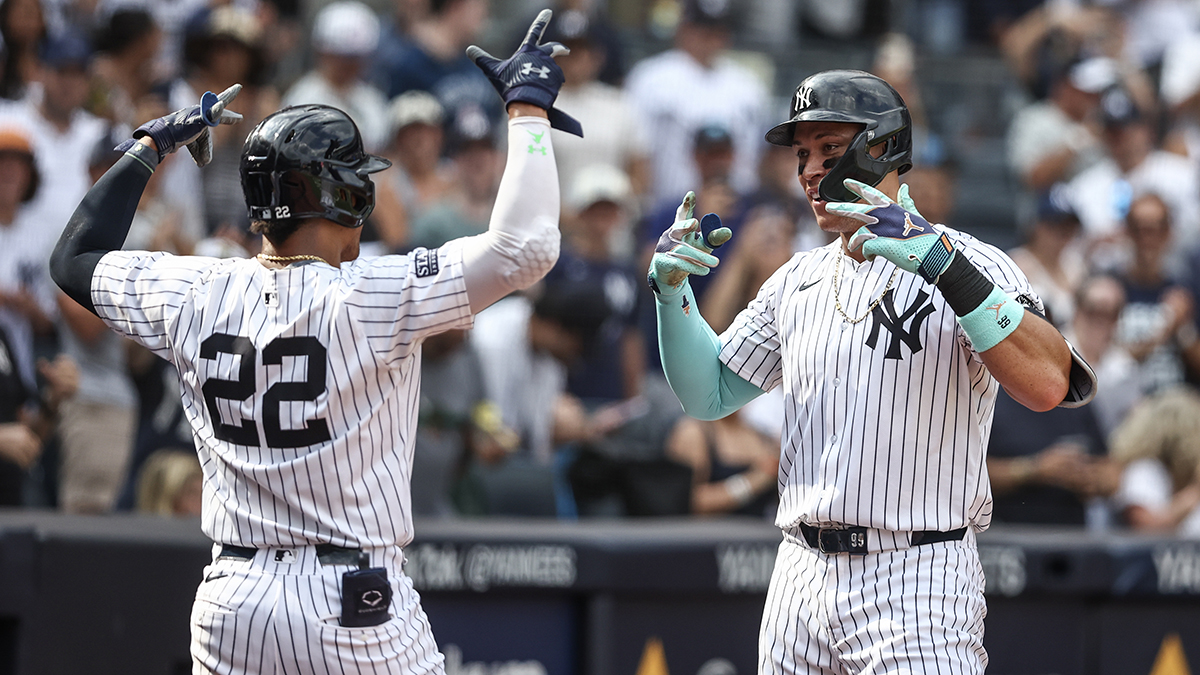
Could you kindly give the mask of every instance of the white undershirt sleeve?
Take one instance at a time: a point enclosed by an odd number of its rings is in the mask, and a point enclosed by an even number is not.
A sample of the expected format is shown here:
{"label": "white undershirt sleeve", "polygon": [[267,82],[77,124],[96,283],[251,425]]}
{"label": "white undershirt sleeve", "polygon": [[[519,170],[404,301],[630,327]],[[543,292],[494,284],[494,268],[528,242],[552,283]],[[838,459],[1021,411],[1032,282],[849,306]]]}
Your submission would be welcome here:
{"label": "white undershirt sleeve", "polygon": [[549,121],[538,117],[523,116],[510,119],[507,161],[487,232],[461,240],[463,248],[464,278],[471,312],[475,314],[515,290],[527,288],[544,276],[557,261],[561,236],[558,227],[560,203],[558,176],[552,147]]}

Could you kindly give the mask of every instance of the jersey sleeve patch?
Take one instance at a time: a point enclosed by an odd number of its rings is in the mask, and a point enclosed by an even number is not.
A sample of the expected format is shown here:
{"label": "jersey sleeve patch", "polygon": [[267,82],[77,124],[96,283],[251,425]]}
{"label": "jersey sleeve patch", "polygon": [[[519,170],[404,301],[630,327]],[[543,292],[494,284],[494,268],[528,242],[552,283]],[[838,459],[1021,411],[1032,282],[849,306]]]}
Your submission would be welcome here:
{"label": "jersey sleeve patch", "polygon": [[423,247],[419,247],[412,251],[414,266],[414,272],[416,276],[420,278],[435,276],[439,273],[439,264],[438,249],[427,249]]}

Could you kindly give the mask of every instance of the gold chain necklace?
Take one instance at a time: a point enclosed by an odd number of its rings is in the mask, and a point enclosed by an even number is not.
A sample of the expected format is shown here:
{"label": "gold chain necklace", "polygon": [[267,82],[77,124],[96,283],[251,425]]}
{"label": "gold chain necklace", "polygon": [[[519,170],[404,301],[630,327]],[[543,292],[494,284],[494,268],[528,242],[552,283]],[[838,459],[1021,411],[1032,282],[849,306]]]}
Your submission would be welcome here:
{"label": "gold chain necklace", "polygon": [[313,255],[276,256],[263,253],[258,253],[256,257],[265,261],[281,263],[287,263],[299,261],[315,261],[324,263],[330,265],[327,261],[320,257]]}
{"label": "gold chain necklace", "polygon": [[840,249],[835,264],[835,274],[833,284],[833,290],[835,298],[835,307],[845,320],[852,324],[860,323],[868,317],[892,288],[898,272],[899,268],[895,268],[882,294],[871,303],[864,314],[857,318],[852,318],[845,312],[839,298],[840,290],[841,262],[844,254]]}

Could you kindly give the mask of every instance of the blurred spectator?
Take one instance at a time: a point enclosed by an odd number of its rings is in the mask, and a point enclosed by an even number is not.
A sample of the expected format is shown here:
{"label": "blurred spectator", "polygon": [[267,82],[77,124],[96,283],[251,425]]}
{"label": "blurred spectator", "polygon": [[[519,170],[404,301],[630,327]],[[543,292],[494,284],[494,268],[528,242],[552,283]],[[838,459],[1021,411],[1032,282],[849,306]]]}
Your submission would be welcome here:
{"label": "blurred spectator", "polygon": [[328,4],[317,13],[313,21],[312,45],[316,55],[316,63],[313,69],[300,78],[284,95],[282,103],[286,106],[311,103],[329,105],[345,111],[357,125],[369,153],[381,150],[386,143],[387,125],[387,100],[378,89],[364,80],[365,72],[378,45],[380,30],[378,18],[368,6],[355,0],[345,0]]}
{"label": "blurred spectator", "polygon": [[0,63],[0,98],[14,100],[24,97],[29,84],[37,78],[39,66],[39,47],[47,32],[45,19],[40,0],[1,0],[0,5],[0,49],[4,58]]}
{"label": "blurred spectator", "polygon": [[188,222],[184,229],[195,234],[198,239],[226,228],[244,232],[248,229],[249,219],[241,193],[239,166],[242,143],[247,133],[266,115],[278,109],[280,102],[277,92],[265,83],[268,77],[262,45],[264,37],[259,20],[253,12],[232,5],[203,9],[191,17],[186,26],[183,49],[183,76],[171,82],[168,107],[173,110],[194,105],[205,91],[219,93],[235,83],[244,84],[236,106],[245,119],[238,125],[222,125],[210,130],[214,146],[212,162],[202,171],[191,161],[172,162],[164,171],[163,192]]}
{"label": "blurred spectator", "polygon": [[134,439],[136,411],[136,393],[127,372],[125,356],[128,341],[108,329],[102,320],[61,292],[58,297],[61,320],[59,334],[63,352],[79,365],[79,386],[77,395],[61,407],[60,426],[59,507],[67,513],[105,513],[112,510],[125,480]]}
{"label": "blurred spectator", "polygon": [[203,475],[200,463],[195,452],[179,449],[165,449],[156,452],[147,459],[138,478],[137,491],[137,510],[142,513],[164,516],[200,517],[203,503]]}
{"label": "blurred spectator", "polygon": [[545,40],[559,41],[570,49],[570,54],[556,59],[563,70],[566,80],[555,105],[579,119],[586,135],[582,138],[557,130],[553,131],[556,161],[561,185],[572,186],[582,169],[593,164],[604,164],[621,169],[629,175],[636,196],[645,197],[649,188],[648,141],[645,128],[622,91],[597,79],[605,60],[605,46],[592,20],[582,11],[569,10],[555,15]]}
{"label": "blurred spectator", "polygon": [[910,195],[919,208],[922,215],[931,223],[952,224],[951,219],[955,206],[958,168],[953,161],[943,158],[935,162],[918,163],[904,175],[903,182],[909,185]]}
{"label": "blurred spectator", "polygon": [[1122,421],[1129,411],[1142,398],[1142,389],[1138,377],[1138,364],[1126,350],[1115,342],[1118,321],[1125,304],[1125,291],[1120,281],[1109,275],[1096,275],[1082,281],[1076,293],[1073,323],[1063,328],[1064,335],[1079,351],[1096,372],[1099,384],[1097,394],[1090,406],[1095,409],[1095,416],[1107,438]]}
{"label": "blurred spectator", "polygon": [[31,90],[18,111],[30,131],[30,137],[42,180],[37,208],[42,215],[46,229],[61,231],[91,183],[87,168],[87,161],[93,145],[105,132],[107,123],[82,109],[89,96],[91,82],[88,70],[91,59],[91,48],[84,36],[74,31],[64,31],[53,36],[45,42],[41,53],[43,65],[38,74],[38,82]]}
{"label": "blurred spectator", "polygon": [[1125,47],[1124,56],[1144,71],[1159,67],[1165,51],[1172,42],[1200,33],[1200,6],[1190,0],[1155,0],[1141,2],[1121,3],[1116,7],[1122,12],[1124,20]]}
{"label": "blurred spectator", "polygon": [[[1180,248],[1189,248],[1200,241],[1200,178],[1193,163],[1176,154],[1156,149],[1154,127],[1145,113],[1137,108],[1127,93],[1115,88],[1103,97],[1100,108],[1104,131],[1102,138],[1108,157],[1079,174],[1069,183],[1070,197],[1083,227],[1085,236],[1094,246],[1099,242],[1111,242],[1120,236],[1121,227],[1133,199],[1147,193],[1157,194],[1169,207],[1174,245]],[[1097,250],[1092,257],[1102,263],[1106,253]]]}
{"label": "blurred spectator", "polygon": [[413,90],[397,96],[390,104],[388,112],[392,141],[384,153],[393,163],[393,167],[383,175],[380,182],[387,182],[403,204],[409,219],[414,222],[423,217],[430,207],[449,194],[454,188],[449,168],[442,157],[445,144],[444,109],[434,96],[428,92]]}
{"label": "blurred spectator", "polygon": [[[613,86],[619,86],[624,78],[626,69],[623,42],[617,28],[610,20],[606,11],[608,3],[598,0],[559,0],[554,10],[556,20],[570,16],[575,16],[567,22],[586,22],[591,48],[599,53],[601,61],[595,79]],[[557,41],[562,41],[557,37],[552,37]]]}
{"label": "blurred spectator", "polygon": [[734,318],[758,293],[763,284],[776,270],[790,259],[794,253],[795,227],[780,210],[770,207],[760,207],[751,213],[738,230],[739,241],[737,247],[722,256],[721,272],[708,287],[701,304],[702,313],[714,331],[720,333],[731,325]]}
{"label": "blurred spectator", "polygon": [[422,346],[421,397],[413,464],[412,505],[415,514],[444,517],[458,513],[475,514],[486,513],[488,509],[485,498],[471,483],[468,473],[473,464],[496,465],[517,449],[519,438],[502,424],[498,408],[485,395],[482,366],[478,355],[467,339],[467,331],[455,330],[436,335],[426,340]]}
{"label": "blurred spectator", "polygon": [[1117,327],[1117,341],[1139,362],[1139,379],[1146,394],[1183,382],[1185,377],[1185,359],[1195,363],[1200,346],[1193,321],[1194,301],[1190,293],[1167,270],[1166,261],[1171,243],[1172,229],[1169,210],[1161,198],[1151,194],[1135,199],[1126,218],[1126,233],[1132,243],[1132,260],[1119,277],[1125,287],[1126,303]]}
{"label": "blurred spectator", "polygon": [[1099,102],[1101,93],[1119,81],[1115,61],[1105,58],[1093,58],[1078,62],[1062,70],[1054,79],[1047,98],[1033,103],[1019,111],[1011,122],[1007,139],[1008,163],[1026,188],[1037,191],[1049,189],[1054,183],[1068,180],[1102,160],[1104,152],[1091,128],[1087,124]]}
{"label": "blurred spectator", "polygon": [[577,217],[564,230],[563,250],[555,267],[547,274],[545,284],[563,283],[592,286],[602,291],[609,315],[599,327],[596,337],[577,361],[569,365],[567,390],[590,406],[629,398],[640,394],[645,369],[643,340],[637,326],[637,304],[642,284],[641,275],[630,263],[615,256],[614,251],[622,234],[628,235],[632,224],[629,213],[633,197],[629,178],[620,169],[598,163],[580,170],[566,195],[567,204]]}
{"label": "blurred spectator", "polygon": [[1014,71],[1035,99],[1041,99],[1051,95],[1056,79],[1063,68],[1078,59],[1080,54],[1092,54],[1118,58],[1123,50],[1123,28],[1119,15],[1105,7],[1038,0],[1020,0],[1026,5],[1041,5],[1021,14],[1009,13],[1022,5],[1012,0],[991,3],[1011,20],[997,22],[993,25],[1002,51]]}
{"label": "blurred spectator", "polygon": [[40,457],[45,439],[51,435],[58,410],[61,404],[72,396],[78,383],[78,372],[70,358],[61,355],[52,362],[42,361],[37,368],[48,384],[42,392],[35,386],[31,388],[18,371],[16,354],[4,328],[0,326],[0,506],[22,506],[26,472]]}
{"label": "blurred spectator", "polygon": [[1189,158],[1193,162],[1200,162],[1200,36],[1190,35],[1181,37],[1168,44],[1163,60],[1160,78],[1160,94],[1168,115],[1169,125],[1165,133],[1164,148]]}
{"label": "blurred spectator", "polygon": [[[145,121],[166,113],[165,86],[155,69],[155,57],[163,40],[162,32],[149,12],[141,9],[120,9],[111,14],[97,36],[95,46],[99,53],[94,64],[94,72],[102,88],[102,99],[96,103],[92,112],[133,129]],[[159,98],[160,108],[152,112],[138,107],[146,105],[145,98],[152,93]]]}
{"label": "blurred spectator", "polygon": [[1078,249],[1070,247],[1080,233],[1080,221],[1069,200],[1065,186],[1059,184],[1039,196],[1036,217],[1028,229],[1025,243],[1008,252],[1011,258],[1025,274],[1046,308],[1047,318],[1060,329],[1071,324],[1074,309],[1074,300],[1076,289],[1086,273],[1086,267]]}
{"label": "blurred spectator", "polygon": [[488,16],[488,0],[428,0],[428,13],[417,17],[412,24],[409,39],[392,33],[382,45],[372,71],[372,79],[389,98],[414,89],[432,92],[452,117],[461,106],[482,108],[489,115],[499,119],[502,113],[490,82],[465,54],[466,47],[477,42]]}
{"label": "blurred spectator", "polygon": [[732,514],[749,515],[772,520],[778,500],[779,443],[747,425],[738,411],[719,420],[706,422],[684,416],[680,418],[666,445],[666,456],[692,468],[691,512],[698,515]]}
{"label": "blurred spectator", "polygon": [[[987,455],[987,468],[994,496],[993,519],[998,522],[1085,525],[1102,529],[1108,522],[1101,502],[1093,501],[1110,495],[1117,489],[1120,467],[1108,459],[1104,433],[1091,406],[1076,408],[1055,408],[1043,413],[1035,413],[1016,402],[1002,390],[998,393]],[[1089,513],[1089,503],[1093,504],[1094,513]]]}
{"label": "blurred spectator", "polygon": [[700,171],[692,156],[692,140],[704,125],[719,124],[731,133],[734,158],[728,180],[737,191],[751,191],[756,186],[758,158],[766,144],[762,137],[767,103],[767,91],[755,74],[726,57],[725,51],[729,44],[732,18],[730,3],[726,1],[684,0],[682,20],[676,30],[673,49],[641,61],[630,72],[626,81],[626,91],[647,131],[649,143],[647,150],[652,162],[652,194],[654,202],[671,201],[678,203],[686,192],[701,184]]}
{"label": "blurred spectator", "polygon": [[34,373],[35,337],[52,335],[56,313],[54,287],[49,278],[48,263],[49,254],[58,235],[58,229],[44,221],[32,204],[40,189],[40,172],[34,157],[28,130],[15,126],[0,127],[0,327],[6,330],[19,372],[30,389],[35,388]]}
{"label": "blurred spectator", "polygon": [[496,146],[495,127],[490,118],[479,108],[463,107],[458,110],[450,126],[450,155],[452,160],[454,189],[448,192],[413,223],[410,238],[410,245],[433,248],[458,237],[474,235],[486,231],[503,167],[504,155]]}
{"label": "blurred spectator", "polygon": [[1127,524],[1137,530],[1171,533],[1188,538],[1200,537],[1200,395],[1188,388],[1174,388],[1149,398],[1136,407],[1112,437],[1111,450],[1113,457],[1125,465],[1117,498]]}

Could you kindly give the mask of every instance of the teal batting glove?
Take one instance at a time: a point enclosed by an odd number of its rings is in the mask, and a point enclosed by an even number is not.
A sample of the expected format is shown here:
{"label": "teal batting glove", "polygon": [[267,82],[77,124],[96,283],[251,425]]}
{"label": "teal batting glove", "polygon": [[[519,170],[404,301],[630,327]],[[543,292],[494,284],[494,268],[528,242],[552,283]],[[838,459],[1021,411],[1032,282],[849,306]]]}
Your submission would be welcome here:
{"label": "teal batting glove", "polygon": [[709,213],[700,221],[692,217],[696,201],[695,192],[688,192],[677,211],[676,222],[661,235],[650,264],[648,276],[648,283],[653,291],[660,296],[672,296],[680,292],[683,283],[689,275],[707,275],[720,261],[711,253],[729,240],[732,234],[730,229],[721,225],[719,216]]}
{"label": "teal batting glove", "polygon": [[908,272],[922,276],[928,282],[935,283],[950,264],[955,248],[946,235],[938,233],[916,210],[905,185],[899,195],[904,206],[897,204],[877,189],[853,179],[845,179],[844,186],[861,197],[866,203],[828,203],[826,210],[865,223],[850,237],[849,248],[852,252],[860,248],[867,261],[881,256]]}

